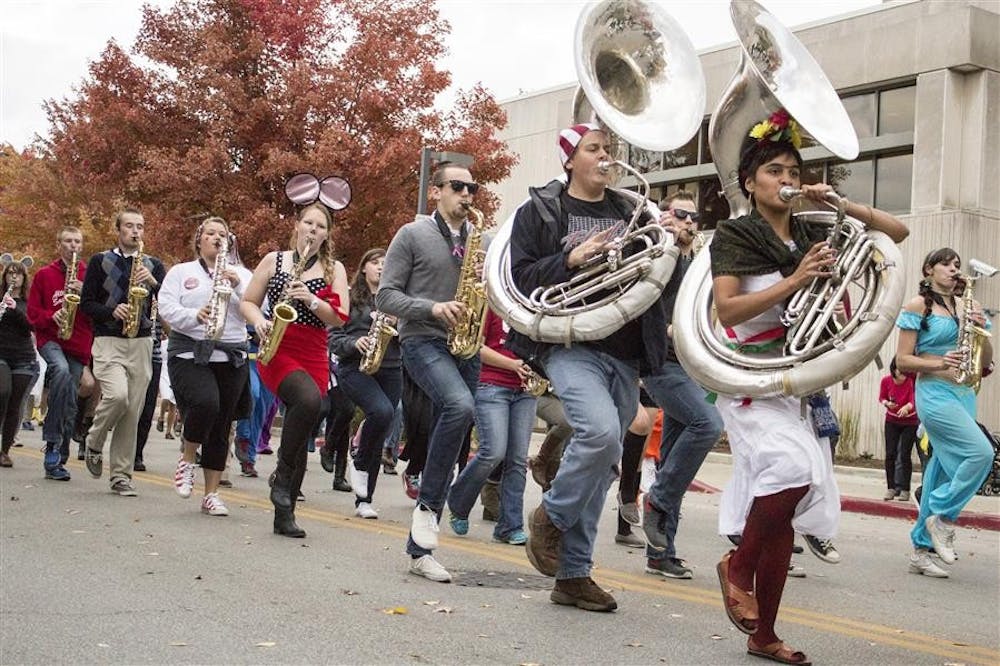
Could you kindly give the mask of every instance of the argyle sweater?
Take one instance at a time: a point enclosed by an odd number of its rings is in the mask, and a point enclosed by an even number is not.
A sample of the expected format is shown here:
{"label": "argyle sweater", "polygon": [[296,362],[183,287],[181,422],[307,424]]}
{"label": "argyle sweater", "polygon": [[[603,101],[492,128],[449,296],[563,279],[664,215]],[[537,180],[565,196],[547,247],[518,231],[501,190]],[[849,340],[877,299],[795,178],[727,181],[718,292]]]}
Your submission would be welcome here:
{"label": "argyle sweater", "polygon": [[[123,322],[113,317],[113,312],[118,304],[126,303],[133,258],[122,256],[117,250],[113,249],[94,255],[89,261],[86,272],[81,295],[81,309],[91,318],[94,336],[125,337],[123,333]],[[144,285],[149,291],[149,295],[145,300],[139,330],[137,337],[150,337],[152,328],[150,309],[152,297],[156,295],[165,276],[166,271],[161,261],[155,257],[144,255],[144,264],[156,281],[156,286]]]}

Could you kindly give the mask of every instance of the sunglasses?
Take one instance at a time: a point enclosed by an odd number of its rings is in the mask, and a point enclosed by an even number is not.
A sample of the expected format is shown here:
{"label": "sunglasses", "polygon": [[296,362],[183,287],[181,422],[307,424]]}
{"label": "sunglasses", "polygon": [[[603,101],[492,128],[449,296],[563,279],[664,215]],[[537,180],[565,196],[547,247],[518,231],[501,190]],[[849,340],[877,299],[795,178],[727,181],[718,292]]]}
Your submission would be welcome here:
{"label": "sunglasses", "polygon": [[669,211],[679,220],[683,221],[689,218],[693,222],[697,223],[700,219],[700,213],[688,211],[684,209],[679,209],[673,208]]}
{"label": "sunglasses", "polygon": [[447,182],[451,188],[456,193],[460,193],[467,188],[470,195],[475,195],[478,191],[480,186],[477,183],[467,182],[460,180],[449,180]]}

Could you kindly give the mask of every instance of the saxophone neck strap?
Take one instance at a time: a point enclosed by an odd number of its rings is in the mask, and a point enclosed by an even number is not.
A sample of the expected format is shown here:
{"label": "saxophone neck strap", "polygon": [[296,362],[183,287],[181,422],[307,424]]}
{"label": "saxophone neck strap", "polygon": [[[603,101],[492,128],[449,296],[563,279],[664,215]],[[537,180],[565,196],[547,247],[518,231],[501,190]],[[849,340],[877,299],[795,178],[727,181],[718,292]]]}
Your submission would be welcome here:
{"label": "saxophone neck strap", "polygon": [[455,236],[439,211],[435,211],[433,216],[439,231],[444,239],[451,254],[457,264],[461,264],[464,258],[465,248],[468,235],[468,225],[463,222],[458,237],[458,242],[455,241]]}
{"label": "saxophone neck strap", "polygon": [[[305,273],[308,271],[315,265],[319,258],[318,252],[307,259],[304,267],[301,273]],[[301,259],[301,256],[296,248],[293,252],[293,259],[292,263],[293,267],[298,265]]]}

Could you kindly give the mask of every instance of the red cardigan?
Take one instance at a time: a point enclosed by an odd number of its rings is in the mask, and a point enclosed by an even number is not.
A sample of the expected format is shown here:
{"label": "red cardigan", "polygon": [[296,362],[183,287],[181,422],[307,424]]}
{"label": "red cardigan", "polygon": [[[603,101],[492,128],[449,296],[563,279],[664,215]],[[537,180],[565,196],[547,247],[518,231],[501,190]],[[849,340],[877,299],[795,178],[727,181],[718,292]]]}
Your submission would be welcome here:
{"label": "red cardigan", "polygon": [[[68,340],[59,340],[58,335],[58,327],[51,316],[62,307],[66,274],[65,266],[61,258],[43,267],[36,273],[30,288],[27,305],[27,316],[35,331],[37,348],[41,349],[47,342],[54,341],[60,345],[66,353],[78,359],[85,364],[90,364],[93,337],[90,320],[79,307],[77,311],[72,334]],[[86,264],[80,260],[77,269],[77,278],[82,282],[86,271]]]}

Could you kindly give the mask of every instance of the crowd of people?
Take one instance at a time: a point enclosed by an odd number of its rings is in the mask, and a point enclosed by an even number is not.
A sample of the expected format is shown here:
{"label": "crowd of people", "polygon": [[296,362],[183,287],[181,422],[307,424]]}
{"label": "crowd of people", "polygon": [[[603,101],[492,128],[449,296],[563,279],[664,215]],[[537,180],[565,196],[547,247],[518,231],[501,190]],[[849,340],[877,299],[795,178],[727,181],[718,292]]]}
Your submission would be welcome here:
{"label": "crowd of people", "polygon": [[[401,227],[387,246],[364,253],[350,282],[332,244],[333,213],[320,202],[301,207],[286,249],[266,254],[252,273],[241,264],[234,232],[220,216],[204,219],[192,235],[192,260],[170,267],[144,251],[144,215],[126,208],[115,217],[116,245],[83,261],[83,235],[72,226],[57,233],[57,257],[30,280],[25,262],[5,264],[0,282],[0,414],[3,418],[1,466],[12,466],[9,450],[21,420],[21,404],[45,360],[44,474],[48,480],[67,481],[70,440],[86,431],[79,454],[94,479],[103,476],[106,440],[110,491],[123,497],[137,496],[132,471],[144,469],[142,450],[153,418],[163,365],[180,427],[181,450],[173,478],[180,498],[193,495],[198,466],[203,473],[202,513],[229,515],[219,490],[230,453],[246,477],[257,477],[257,455],[270,452],[270,423],[280,408],[282,424],[275,471],[269,478],[274,534],[301,539],[307,535],[294,519],[311,447],[319,440],[322,468],[334,474],[333,488],[354,493],[356,516],[377,520],[376,493],[380,471],[395,473],[397,456],[407,462],[403,484],[414,503],[406,549],[410,573],[444,583],[453,577],[437,557],[442,517],[455,535],[467,535],[471,512],[480,497],[496,542],[525,547],[532,566],[555,581],[551,601],[592,611],[616,610],[617,600],[591,578],[598,524],[610,487],[619,478],[617,543],[645,547],[645,572],[673,579],[693,578],[678,546],[681,500],[724,428],[733,454],[733,475],[722,496],[718,530],[737,545],[716,566],[727,616],[748,638],[748,652],[784,663],[808,664],[807,655],[782,643],[775,624],[797,531],[820,558],[834,563],[840,505],[824,418],[830,401],[818,393],[805,409],[798,398],[709,394],[688,375],[673,349],[674,300],[702,240],[695,197],[682,190],[660,201],[659,215],[640,210],[639,223],[664,225],[678,249],[676,268],[657,301],[601,340],[547,344],[508,327],[503,312],[481,312],[483,344],[473,355],[455,354],[449,336],[471,307],[455,296],[470,272],[480,279],[480,230],[470,219],[479,185],[468,168],[446,163],[434,170],[429,191],[436,210]],[[879,392],[886,418],[886,500],[908,499],[918,418],[934,446],[929,461],[921,454],[923,488],[910,571],[939,578],[955,560],[955,519],[981,483],[994,452],[975,422],[975,392],[957,381],[959,319],[989,326],[977,303],[968,313],[956,297],[962,264],[956,252],[944,247],[923,261],[920,293],[899,313],[899,349]],[[780,191],[791,186],[813,202],[823,202],[831,186],[801,183],[802,157],[784,127],[769,136],[747,136],[738,178],[751,212],[720,223],[709,246],[715,306],[728,343],[746,353],[774,356],[786,332],[780,316],[787,299],[836,262],[825,232],[798,220]],[[564,176],[532,191],[512,220],[510,274],[522,293],[566,281],[608,251],[637,204],[609,186],[610,136],[598,125],[578,124],[559,132],[557,147]],[[900,243],[909,232],[897,218],[867,205],[850,203],[845,212]],[[658,411],[663,412],[652,483],[640,501],[638,470]],[[528,472],[544,489],[541,504],[525,513],[523,501]],[[527,458],[532,429],[540,417],[548,428],[538,456]],[[364,418],[351,447],[350,426],[357,410]],[[984,367],[992,365],[992,347],[984,343]],[[473,425],[478,446],[470,458]]]}

